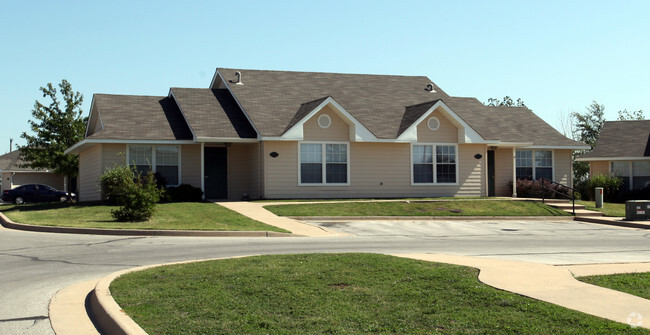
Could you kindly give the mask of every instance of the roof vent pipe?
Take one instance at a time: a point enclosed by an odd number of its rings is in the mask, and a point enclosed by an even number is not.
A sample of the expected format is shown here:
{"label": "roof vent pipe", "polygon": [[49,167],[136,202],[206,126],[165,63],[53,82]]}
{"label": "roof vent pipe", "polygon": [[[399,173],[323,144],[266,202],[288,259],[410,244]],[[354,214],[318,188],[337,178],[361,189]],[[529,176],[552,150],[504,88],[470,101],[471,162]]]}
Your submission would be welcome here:
{"label": "roof vent pipe", "polygon": [[434,89],[433,83],[429,83],[428,85],[427,83],[427,86],[425,90],[430,92],[432,93],[436,93]]}
{"label": "roof vent pipe", "polygon": [[237,85],[243,85],[242,81],[241,80],[241,73],[240,71],[236,71],[235,74],[237,77],[237,79],[235,83]]}

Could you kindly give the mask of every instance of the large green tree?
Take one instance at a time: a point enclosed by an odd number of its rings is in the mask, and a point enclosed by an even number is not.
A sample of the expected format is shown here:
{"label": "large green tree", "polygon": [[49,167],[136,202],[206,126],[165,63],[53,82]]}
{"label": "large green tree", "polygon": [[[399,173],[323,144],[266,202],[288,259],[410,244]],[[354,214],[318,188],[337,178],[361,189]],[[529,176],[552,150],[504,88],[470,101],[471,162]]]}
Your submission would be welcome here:
{"label": "large green tree", "polygon": [[[580,141],[589,145],[592,150],[598,138],[605,121],[604,116],[605,106],[599,104],[595,101],[592,101],[591,105],[587,107],[585,113],[580,113],[576,112],[572,113],[575,138]],[[586,179],[589,172],[589,163],[575,161],[575,158],[586,151],[574,151],[574,157],[573,167],[574,169],[574,181],[580,181]]]}
{"label": "large green tree", "polygon": [[40,89],[44,98],[48,98],[47,104],[36,100],[32,113],[33,120],[29,120],[31,133],[23,132],[21,137],[27,141],[26,145],[20,147],[22,157],[28,167],[39,169],[46,169],[51,170],[55,173],[68,177],[68,190],[70,191],[72,181],[78,174],[78,156],[65,154],[64,151],[71,146],[84,138],[86,119],[82,117],[82,110],[83,94],[73,91],[69,82],[64,78],[58,86],[58,90],[50,83]]}
{"label": "large green tree", "polygon": [[526,106],[522,99],[518,98],[515,102],[510,96],[506,96],[501,100],[500,100],[496,98],[489,98],[487,102],[483,104],[490,106],[496,106],[517,107],[526,107]]}

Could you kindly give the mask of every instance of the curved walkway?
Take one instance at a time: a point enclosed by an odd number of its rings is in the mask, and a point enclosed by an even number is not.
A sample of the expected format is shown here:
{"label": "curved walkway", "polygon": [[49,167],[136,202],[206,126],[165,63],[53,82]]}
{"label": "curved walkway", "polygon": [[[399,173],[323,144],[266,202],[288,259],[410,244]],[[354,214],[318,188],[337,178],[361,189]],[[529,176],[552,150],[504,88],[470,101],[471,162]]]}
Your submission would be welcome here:
{"label": "curved walkway", "polygon": [[[474,267],[480,270],[478,279],[487,285],[611,320],[650,329],[650,321],[644,322],[643,317],[650,318],[650,301],[625,293],[584,283],[575,279],[574,275],[582,276],[587,275],[638,272],[650,272],[650,263],[607,264],[556,266],[534,263],[498,260],[482,258],[439,254],[400,254],[394,256]],[[126,273],[145,269],[153,266],[146,266],[116,272],[106,277],[91,281],[81,283],[61,291],[53,298],[50,307],[50,317],[56,334],[98,334],[87,315],[85,302],[89,295],[90,309],[107,334],[146,334],[114,301],[108,288],[112,280]]]}

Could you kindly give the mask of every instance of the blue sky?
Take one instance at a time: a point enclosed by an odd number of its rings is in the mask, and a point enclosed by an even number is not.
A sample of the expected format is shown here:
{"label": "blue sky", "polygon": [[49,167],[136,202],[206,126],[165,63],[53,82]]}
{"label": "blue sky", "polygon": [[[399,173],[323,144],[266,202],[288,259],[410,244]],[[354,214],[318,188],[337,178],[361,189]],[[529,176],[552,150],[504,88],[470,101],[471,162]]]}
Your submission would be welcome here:
{"label": "blue sky", "polygon": [[35,99],[43,100],[38,87],[66,79],[84,95],[84,112],[87,116],[93,93],[148,95],[166,95],[170,87],[207,87],[217,66],[233,68],[427,76],[450,95],[475,97],[482,101],[492,97],[510,96],[523,99],[529,108],[553,126],[560,128],[560,115],[583,111],[594,100],[606,107],[606,120],[616,120],[618,109],[641,110],[650,116],[650,38],[649,1],[419,1],[134,1],[3,1],[0,16],[0,117],[0,154],[9,150],[9,137],[24,145],[20,133],[29,130],[28,124]]}

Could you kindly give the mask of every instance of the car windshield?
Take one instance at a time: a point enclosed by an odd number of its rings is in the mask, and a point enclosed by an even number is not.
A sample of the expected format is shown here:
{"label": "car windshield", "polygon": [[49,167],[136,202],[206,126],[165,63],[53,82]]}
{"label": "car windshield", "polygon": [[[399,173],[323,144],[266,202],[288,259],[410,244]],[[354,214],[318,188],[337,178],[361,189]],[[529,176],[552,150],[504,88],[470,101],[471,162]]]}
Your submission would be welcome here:
{"label": "car windshield", "polygon": [[46,185],[39,185],[39,189],[43,191],[53,191],[55,190],[51,187]]}

